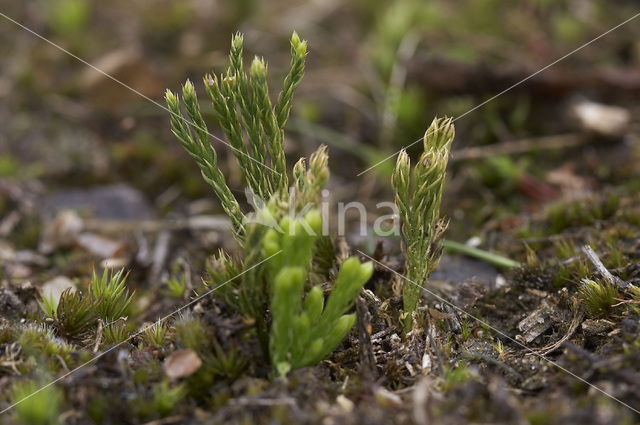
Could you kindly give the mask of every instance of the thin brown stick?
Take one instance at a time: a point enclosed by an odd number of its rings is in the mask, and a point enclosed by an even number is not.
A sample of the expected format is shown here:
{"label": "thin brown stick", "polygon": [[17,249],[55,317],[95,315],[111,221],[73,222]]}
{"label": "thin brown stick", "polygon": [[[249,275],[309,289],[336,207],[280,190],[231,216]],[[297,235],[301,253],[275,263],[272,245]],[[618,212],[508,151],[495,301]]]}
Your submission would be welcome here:
{"label": "thin brown stick", "polygon": [[570,134],[548,136],[537,138],[532,138],[498,143],[486,146],[463,148],[452,152],[451,162],[486,158],[498,155],[512,155],[526,153],[539,150],[550,150],[565,149],[578,146],[583,145],[589,142],[589,138],[579,134],[569,133]]}

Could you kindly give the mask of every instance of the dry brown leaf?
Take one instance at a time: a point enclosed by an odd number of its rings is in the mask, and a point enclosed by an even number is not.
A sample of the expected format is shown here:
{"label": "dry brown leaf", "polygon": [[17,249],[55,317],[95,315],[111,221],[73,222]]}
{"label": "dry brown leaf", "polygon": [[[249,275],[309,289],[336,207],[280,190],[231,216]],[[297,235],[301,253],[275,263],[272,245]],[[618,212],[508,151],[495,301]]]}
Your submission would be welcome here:
{"label": "dry brown leaf", "polygon": [[177,379],[187,377],[193,374],[200,368],[202,361],[194,351],[190,349],[182,349],[176,351],[165,359],[163,367],[168,378],[173,379]]}

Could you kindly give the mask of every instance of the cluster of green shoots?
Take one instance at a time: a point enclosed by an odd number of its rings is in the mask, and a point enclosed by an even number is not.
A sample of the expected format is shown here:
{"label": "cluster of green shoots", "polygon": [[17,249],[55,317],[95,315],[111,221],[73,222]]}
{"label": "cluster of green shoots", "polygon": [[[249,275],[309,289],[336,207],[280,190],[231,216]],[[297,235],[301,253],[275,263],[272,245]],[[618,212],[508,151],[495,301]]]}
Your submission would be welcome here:
{"label": "cluster of green shoots", "polygon": [[586,312],[589,317],[600,318],[605,316],[612,310],[614,305],[619,302],[617,300],[620,296],[616,287],[611,283],[604,281],[597,281],[590,279],[584,278],[580,287],[578,295]]}
{"label": "cluster of green shoots", "polygon": [[[50,380],[48,376],[49,372],[62,368],[68,369],[87,360],[82,353],[79,357],[71,355],[76,347],[55,335],[60,335],[71,341],[80,342],[92,339],[92,334],[101,322],[104,330],[103,340],[110,339],[106,334],[112,328],[112,324],[124,318],[130,306],[133,296],[126,287],[126,274],[122,269],[116,273],[105,270],[101,277],[94,272],[86,294],[68,288],[56,299],[52,295],[43,297],[39,304],[42,311],[53,325],[29,325],[13,330],[6,334],[8,328],[2,330],[4,335],[2,339],[17,342],[27,360],[18,365],[20,373],[35,375],[40,379],[30,379],[18,381],[12,386],[10,392],[12,401],[17,403],[15,414],[18,421],[31,424],[53,424],[60,423],[58,417],[61,412],[62,392],[58,387],[52,385],[42,386]],[[120,341],[127,336],[121,335]]]}
{"label": "cluster of green shoots", "polygon": [[10,390],[12,400],[25,400],[25,402],[18,404],[15,408],[15,417],[20,423],[38,425],[52,425],[59,424],[59,416],[61,412],[63,398],[61,390],[55,386],[48,386],[43,388],[46,382],[29,379],[15,382],[12,386]]}
{"label": "cluster of green shoots", "polygon": [[[213,104],[215,114],[228,140],[248,188],[261,199],[267,200],[286,191],[288,187],[287,171],[284,150],[284,128],[289,117],[294,92],[303,76],[307,45],[295,32],[291,39],[291,65],[275,105],[271,103],[267,81],[267,66],[264,59],[256,57],[251,63],[249,76],[243,69],[243,36],[237,33],[231,41],[230,66],[224,75],[207,74],[204,78],[205,90]],[[235,233],[239,240],[243,239],[245,217],[241,210],[238,202],[226,183],[225,178],[218,166],[216,150],[211,145],[207,127],[201,113],[194,85],[188,80],[182,88],[182,101],[187,118],[183,115],[179,96],[167,90],[165,98],[171,114],[171,123],[173,132],[186,150],[196,161],[206,182],[212,186],[224,210],[231,219]]]}
{"label": "cluster of green shoots", "polygon": [[52,319],[55,327],[61,334],[71,338],[81,337],[101,320],[103,324],[110,324],[124,316],[132,301],[133,295],[126,287],[126,274],[123,269],[115,273],[105,270],[100,277],[94,272],[86,295],[69,288],[63,292],[58,300],[52,297],[44,297],[40,304],[41,309],[48,318]]}
{"label": "cluster of green shoots", "polygon": [[[276,102],[272,105],[267,84],[267,67],[263,59],[256,57],[251,64],[248,76],[243,67],[243,37],[238,33],[231,42],[230,65],[225,75],[218,76],[209,74],[204,77],[205,90],[213,103],[215,113],[231,147],[246,184],[253,194],[266,202],[253,217],[244,216],[217,163],[217,152],[210,142],[207,128],[202,116],[193,84],[187,80],[182,89],[182,103],[177,95],[167,90],[166,99],[171,115],[172,130],[181,143],[198,164],[204,178],[212,187],[233,224],[234,234],[244,249],[242,261],[234,260],[222,252],[209,266],[211,286],[231,280],[219,294],[227,303],[255,321],[257,333],[277,375],[284,376],[289,370],[318,363],[333,351],[353,326],[355,316],[346,314],[364,284],[372,274],[372,264],[361,264],[357,258],[347,259],[342,265],[325,304],[325,293],[319,285],[311,286],[315,263],[326,261],[325,254],[318,254],[326,237],[320,236],[322,220],[317,209],[320,193],[329,177],[327,149],[323,145],[306,160],[302,158],[294,166],[292,171],[295,205],[289,206],[288,179],[284,148],[284,129],[290,113],[293,95],[302,78],[306,54],[306,43],[294,33],[291,39],[291,64]],[[298,212],[310,205],[313,209],[299,219],[286,216],[290,208]]]}
{"label": "cluster of green shoots", "polygon": [[[241,210],[218,165],[218,157],[200,109],[194,85],[189,80],[182,86],[182,98],[168,90],[166,94],[173,132],[186,150],[196,161],[206,182],[212,186],[232,224],[235,237],[243,247],[243,259],[234,259],[222,252],[209,264],[210,288],[225,281],[224,288],[220,287],[219,296],[228,304],[254,320],[257,334],[278,376],[286,375],[289,370],[317,363],[332,352],[353,326],[354,316],[347,313],[364,284],[372,275],[373,267],[352,257],[343,262],[339,271],[330,273],[335,259],[327,236],[318,236],[322,222],[318,209],[320,193],[329,177],[327,149],[322,146],[306,160],[301,158],[292,168],[294,198],[287,193],[289,183],[284,150],[284,129],[290,114],[293,95],[302,78],[307,45],[295,32],[291,39],[291,64],[275,104],[271,103],[267,81],[267,67],[263,59],[255,57],[246,73],[243,67],[243,38],[239,33],[232,38],[228,70],[222,75],[207,74],[204,78],[204,87],[249,190],[264,202],[253,216],[248,217]],[[402,221],[408,277],[412,283],[404,286],[405,323],[410,328],[420,293],[420,288],[437,264],[442,250],[440,240],[447,224],[439,216],[446,164],[454,132],[451,120],[435,120],[425,135],[425,150],[416,166],[411,169],[407,153],[401,152],[392,181]],[[328,297],[317,282],[332,281]],[[288,211],[308,211],[302,218],[287,216]]]}
{"label": "cluster of green shoots", "polygon": [[442,237],[448,223],[439,214],[451,144],[454,137],[454,127],[451,119],[435,119],[425,133],[424,142],[424,150],[415,166],[411,168],[409,156],[404,150],[398,156],[395,170],[392,177],[392,183],[395,193],[395,201],[399,211],[401,221],[406,270],[406,279],[403,288],[405,331],[410,331],[413,321],[413,314],[416,310],[422,287],[429,276],[437,266],[442,252]]}
{"label": "cluster of green shoots", "polygon": [[324,293],[320,285],[315,285],[305,293],[305,285],[307,281],[317,239],[322,227],[322,219],[318,210],[312,210],[301,219],[292,220],[285,216],[280,222],[280,231],[269,229],[263,238],[263,252],[265,257],[274,257],[267,265],[270,284],[269,296],[271,313],[273,317],[269,343],[271,361],[280,377],[286,375],[289,370],[315,364],[333,352],[352,327],[355,320],[355,314],[345,314],[352,306],[354,300],[373,273],[373,266],[370,262],[362,264],[356,257],[347,258],[341,265],[340,270],[333,284],[326,303]]}

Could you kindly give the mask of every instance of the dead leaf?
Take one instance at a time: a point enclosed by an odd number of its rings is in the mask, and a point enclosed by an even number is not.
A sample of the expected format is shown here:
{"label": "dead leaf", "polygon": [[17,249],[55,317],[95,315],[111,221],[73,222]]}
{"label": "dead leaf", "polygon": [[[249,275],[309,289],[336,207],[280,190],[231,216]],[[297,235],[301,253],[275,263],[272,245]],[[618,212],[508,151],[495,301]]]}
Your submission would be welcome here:
{"label": "dead leaf", "polygon": [[200,368],[202,361],[194,351],[190,349],[183,349],[181,350],[177,350],[165,359],[163,367],[167,377],[173,380],[190,376]]}
{"label": "dead leaf", "polygon": [[87,250],[98,257],[107,258],[117,255],[125,247],[122,243],[88,232],[84,232],[77,235],[76,241],[78,245]]}
{"label": "dead leaf", "polygon": [[593,132],[608,136],[614,136],[622,134],[627,127],[631,118],[631,114],[627,109],[617,106],[598,103],[585,100],[577,103],[572,106],[571,111],[573,115],[584,129]]}
{"label": "dead leaf", "polygon": [[75,211],[69,210],[61,210],[53,221],[46,223],[39,243],[38,250],[44,254],[50,254],[59,248],[69,247],[75,243],[77,235],[83,229],[83,221]]}
{"label": "dead leaf", "polygon": [[68,277],[64,276],[58,276],[43,284],[41,288],[41,292],[44,298],[48,299],[52,298],[56,301],[56,305],[59,302],[61,295],[65,290],[71,288],[74,292],[76,290],[76,286]]}

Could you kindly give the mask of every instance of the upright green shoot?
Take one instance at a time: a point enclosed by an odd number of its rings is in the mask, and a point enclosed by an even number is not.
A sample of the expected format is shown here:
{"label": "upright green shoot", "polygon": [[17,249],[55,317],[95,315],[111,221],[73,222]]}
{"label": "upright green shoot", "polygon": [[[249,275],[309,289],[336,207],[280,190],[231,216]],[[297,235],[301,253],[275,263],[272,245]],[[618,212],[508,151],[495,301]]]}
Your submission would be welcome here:
{"label": "upright green shoot", "polygon": [[357,257],[351,257],[343,262],[326,302],[322,288],[318,284],[306,291],[309,269],[322,223],[320,213],[316,210],[312,210],[302,219],[283,218],[280,223],[281,231],[269,228],[263,239],[264,256],[270,256],[277,252],[282,252],[267,264],[268,273],[271,284],[269,288],[270,307],[272,322],[270,333],[269,350],[272,364],[278,376],[285,376],[290,370],[315,364],[329,355],[339,344],[354,324],[355,314],[345,314],[351,307],[356,297],[373,272],[373,267],[371,262],[361,264]]}
{"label": "upright green shoot", "polygon": [[[294,93],[303,76],[307,45],[295,32],[291,39],[291,64],[275,106],[271,103],[267,81],[267,65],[263,59],[257,57],[251,62],[249,75],[244,71],[243,56],[243,35],[237,34],[232,38],[229,59],[230,66],[224,75],[208,74],[204,77],[205,91],[212,102],[215,114],[234,154],[245,181],[251,191],[262,199],[269,200],[272,196],[285,194],[288,186],[287,171],[284,150],[284,128],[289,116]],[[231,219],[237,240],[243,241],[245,235],[244,216],[235,197],[228,186],[217,162],[217,153],[210,142],[208,129],[202,116],[193,84],[188,80],[182,88],[182,98],[187,118],[183,115],[179,96],[167,90],[166,99],[171,115],[171,124],[173,132],[186,150],[196,161],[206,182],[212,186],[225,212]]]}
{"label": "upright green shoot", "polygon": [[131,303],[134,295],[127,289],[126,284],[127,275],[123,269],[115,272],[105,269],[100,278],[94,271],[92,275],[91,283],[89,287],[89,293],[96,303],[96,312],[99,318],[106,322],[114,321],[124,316],[126,311]]}
{"label": "upright green shoot", "polygon": [[425,134],[424,141],[424,151],[412,170],[409,157],[404,150],[399,154],[391,183],[395,192],[395,202],[400,213],[407,279],[403,288],[405,331],[409,331],[412,326],[412,315],[416,310],[422,286],[437,266],[442,252],[442,237],[448,223],[441,218],[439,212],[444,186],[446,169],[450,152],[450,148],[454,135],[454,127],[451,119],[439,119],[435,118]]}

